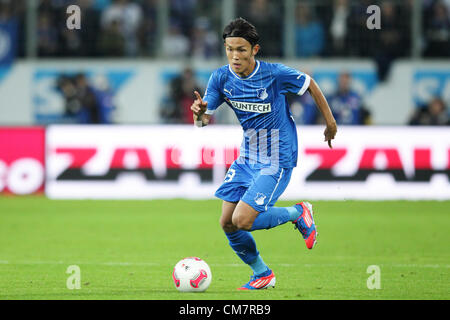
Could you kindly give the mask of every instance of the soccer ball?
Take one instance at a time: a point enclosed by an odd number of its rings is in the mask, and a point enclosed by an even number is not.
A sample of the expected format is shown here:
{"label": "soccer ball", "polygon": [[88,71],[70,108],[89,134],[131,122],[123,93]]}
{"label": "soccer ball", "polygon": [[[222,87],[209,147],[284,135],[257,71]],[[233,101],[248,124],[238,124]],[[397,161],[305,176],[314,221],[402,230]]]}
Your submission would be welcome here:
{"label": "soccer ball", "polygon": [[179,261],[175,266],[173,270],[172,276],[176,289],[182,292],[202,292],[206,290],[209,286],[211,282],[212,278],[212,274],[210,268],[207,263],[203,260],[199,258],[195,257],[188,257]]}

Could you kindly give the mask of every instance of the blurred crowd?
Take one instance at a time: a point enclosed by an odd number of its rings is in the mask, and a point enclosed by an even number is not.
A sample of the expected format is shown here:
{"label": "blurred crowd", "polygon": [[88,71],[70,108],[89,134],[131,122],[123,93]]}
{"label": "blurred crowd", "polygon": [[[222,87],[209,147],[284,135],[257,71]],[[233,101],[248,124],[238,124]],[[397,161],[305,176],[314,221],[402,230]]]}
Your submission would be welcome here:
{"label": "blurred crowd", "polygon": [[113,114],[115,107],[113,104],[113,93],[106,79],[100,77],[95,81],[91,79],[84,73],[76,74],[61,74],[58,78],[56,84],[56,88],[61,94],[64,100],[64,114],[63,116],[64,122],[86,124],[113,124]]}
{"label": "blurred crowd", "polygon": [[[369,125],[373,124],[371,112],[364,102],[365,97],[354,89],[352,75],[348,72],[344,71],[338,75],[336,90],[325,96],[327,100],[338,125]],[[185,68],[182,73],[174,77],[169,84],[169,92],[162,103],[160,110],[160,118],[164,123],[177,124],[192,124],[192,114],[190,107],[195,97],[193,93],[195,90],[199,92],[204,92],[205,88],[201,86],[196,78],[195,73],[191,68]],[[450,125],[450,109],[442,97],[434,97],[426,104],[417,106],[408,122],[409,125]],[[325,124],[323,117],[319,111],[311,95],[307,91],[304,95],[300,96],[293,94],[287,95],[292,115],[297,125],[308,125]],[[216,121],[213,116],[212,121]]]}
{"label": "blurred crowd", "polygon": [[[192,112],[189,110],[194,98],[193,91],[204,92],[196,79],[194,73],[190,68],[186,68],[180,75],[173,78],[169,86],[169,95],[161,105],[161,117],[165,123],[192,124]],[[347,72],[342,72],[338,78],[338,83],[336,91],[327,96],[327,100],[338,124],[351,125],[365,125],[371,123],[371,117],[370,112],[364,104],[362,96],[352,89],[352,76]],[[305,125],[324,124],[325,122],[322,116],[318,110],[313,99],[307,91],[304,95],[300,96],[294,94],[288,95],[288,99],[295,122],[300,125]]]}
{"label": "blurred crowd", "polygon": [[[326,96],[326,98],[338,125],[366,125],[371,124],[371,114],[367,107],[365,106],[363,96],[352,88],[352,75],[344,70],[338,77],[336,90],[330,94]],[[307,91],[303,96],[294,95],[288,97],[292,113],[296,123],[300,125],[304,125],[325,124],[324,118],[319,111],[311,95]]]}
{"label": "blurred crowd", "polygon": [[446,104],[444,100],[440,97],[434,97],[427,103],[423,105],[417,107],[417,109],[413,111],[413,113],[409,121],[409,125],[426,125],[430,126],[443,125],[450,125],[450,108]]}
{"label": "blurred crowd", "polygon": [[[190,57],[205,59],[223,56],[221,33],[224,23],[222,15],[222,0],[167,0],[163,7],[160,0],[37,0],[36,42],[38,57],[160,57],[176,59]],[[379,81],[383,82],[388,75],[392,62],[398,58],[411,56],[413,0],[296,0],[293,24],[295,57],[302,58],[327,57],[354,57],[371,58],[376,62]],[[285,1],[275,0],[235,0],[235,15],[245,18],[255,25],[261,36],[259,57],[286,57],[285,47],[287,23]],[[450,58],[450,0],[421,0],[421,55],[426,58]],[[73,77],[61,77],[58,85],[67,102],[66,114],[78,117],[80,122],[101,123],[105,118],[100,111],[98,93],[90,86],[84,74]],[[163,105],[160,116],[167,123],[191,123],[191,116],[188,108],[193,98],[193,90],[202,91],[195,78],[193,70],[186,69],[170,83],[170,93]],[[351,89],[351,75],[344,72],[339,78],[336,92],[327,98],[339,124],[370,124],[370,113],[363,103],[364,98]],[[15,22],[18,26],[17,55],[26,56],[26,33],[27,9],[26,0],[0,0],[0,23]],[[449,124],[448,107],[440,97],[436,97],[427,105],[418,107],[410,120],[410,125],[431,124]],[[294,116],[299,124],[316,124],[322,121],[309,94],[299,97],[290,97]],[[69,30],[66,26],[67,6],[77,4],[81,9],[81,30]],[[367,29],[367,7],[377,4],[381,11],[381,30],[371,30]],[[161,39],[161,24],[168,27]]]}
{"label": "blurred crowd", "polygon": [[[162,40],[158,39],[159,0],[37,0],[37,12],[36,33],[38,46],[37,51],[38,57],[134,57],[138,56],[149,57],[157,55],[167,57],[193,56],[210,57],[218,56],[220,48],[218,40],[218,33],[221,23],[220,18],[221,0],[173,0],[167,1],[168,11],[168,29],[166,35]],[[18,56],[26,56],[26,31],[27,9],[26,0],[0,0],[0,23],[4,21],[15,20],[19,21],[18,40]],[[65,26],[68,15],[66,11],[68,6],[75,4],[81,8],[81,30],[70,30]]]}
{"label": "blurred crowd", "polygon": [[[164,38],[158,42],[158,19],[161,12],[158,0],[38,0],[37,32],[38,42],[38,55],[44,57],[63,56],[149,56],[180,57],[193,56],[207,58],[221,56],[222,0],[167,0],[168,29]],[[334,56],[372,57],[378,61],[382,78],[393,58],[411,55],[412,0],[321,0],[317,1],[297,0],[295,12],[295,53],[297,57]],[[261,36],[261,56],[283,57],[285,23],[284,1],[272,0],[235,0],[235,15],[246,18],[256,26]],[[422,52],[425,57],[448,57],[450,53],[450,0],[422,0]],[[19,40],[19,54],[24,55],[26,8],[25,0],[0,0],[0,22],[10,19],[16,19],[20,21]],[[75,32],[66,28],[67,5],[78,4],[82,13],[82,29]],[[381,9],[381,30],[369,30],[366,25],[368,16],[367,7],[377,3]]]}
{"label": "blurred crowd", "polygon": [[191,68],[186,67],[180,75],[175,76],[170,82],[168,86],[169,90],[168,95],[163,100],[161,104],[160,117],[165,123],[178,124],[185,124],[192,123],[192,112],[190,108],[195,97],[193,91],[204,92],[204,88],[201,87],[196,78],[194,72]]}

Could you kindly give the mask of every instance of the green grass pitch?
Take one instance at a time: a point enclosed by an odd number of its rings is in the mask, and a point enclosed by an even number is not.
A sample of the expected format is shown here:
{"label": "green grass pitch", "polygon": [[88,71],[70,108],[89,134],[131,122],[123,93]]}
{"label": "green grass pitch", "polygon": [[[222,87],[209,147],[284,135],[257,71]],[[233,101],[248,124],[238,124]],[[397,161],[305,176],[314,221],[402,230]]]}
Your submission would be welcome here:
{"label": "green grass pitch", "polygon": [[[255,292],[240,292],[235,288],[248,281],[251,271],[232,251],[218,223],[221,204],[218,200],[203,201],[173,200],[143,201],[74,201],[50,200],[43,197],[3,197],[0,202],[0,299],[224,299],[228,300],[269,299],[276,300],[299,299],[450,299],[450,202],[416,201],[365,202],[361,201],[313,201],[319,234],[317,246],[312,250],[307,250],[303,240],[290,223],[268,230],[257,231],[253,233],[263,259],[274,271],[277,277],[277,288]],[[197,256],[205,259],[212,269],[213,279],[210,288],[204,293],[179,293],[172,284],[171,272],[177,261],[187,256]],[[69,290],[66,285],[69,265],[78,265],[81,271],[81,289]],[[379,267],[381,289],[368,289],[367,281],[371,274],[366,271],[371,264]],[[276,206],[289,206],[294,203],[279,201]]]}

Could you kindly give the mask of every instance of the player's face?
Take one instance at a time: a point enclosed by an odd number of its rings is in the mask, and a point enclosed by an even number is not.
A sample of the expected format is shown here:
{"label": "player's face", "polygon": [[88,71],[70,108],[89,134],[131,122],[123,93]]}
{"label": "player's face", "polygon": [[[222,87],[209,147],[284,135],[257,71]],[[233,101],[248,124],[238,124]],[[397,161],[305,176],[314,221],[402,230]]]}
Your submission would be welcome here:
{"label": "player's face", "polygon": [[243,77],[250,75],[254,68],[256,63],[254,57],[260,49],[258,44],[252,47],[250,43],[246,39],[239,37],[229,37],[225,39],[225,48],[228,61],[233,71],[240,76]]}

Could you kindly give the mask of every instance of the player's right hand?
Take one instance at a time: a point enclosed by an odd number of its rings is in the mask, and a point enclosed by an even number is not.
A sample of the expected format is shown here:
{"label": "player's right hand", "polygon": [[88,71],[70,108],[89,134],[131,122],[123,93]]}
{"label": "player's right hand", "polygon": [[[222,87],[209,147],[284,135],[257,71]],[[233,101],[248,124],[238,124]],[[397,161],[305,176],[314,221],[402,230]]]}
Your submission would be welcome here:
{"label": "player's right hand", "polygon": [[194,91],[194,93],[197,99],[194,102],[191,106],[191,109],[193,112],[197,117],[203,115],[205,112],[207,108],[207,102],[203,101],[200,95],[197,91]]}

